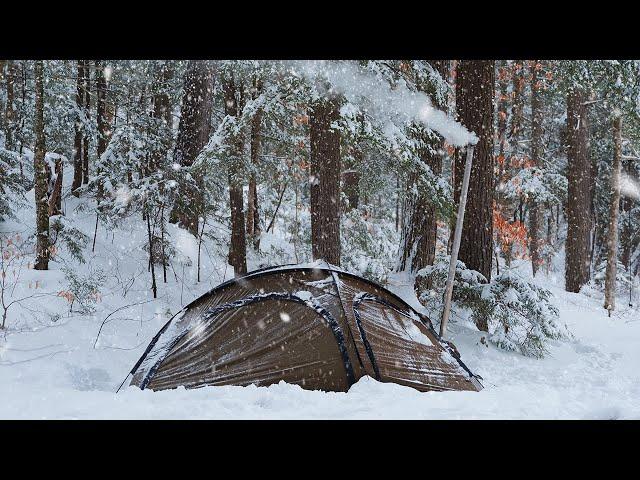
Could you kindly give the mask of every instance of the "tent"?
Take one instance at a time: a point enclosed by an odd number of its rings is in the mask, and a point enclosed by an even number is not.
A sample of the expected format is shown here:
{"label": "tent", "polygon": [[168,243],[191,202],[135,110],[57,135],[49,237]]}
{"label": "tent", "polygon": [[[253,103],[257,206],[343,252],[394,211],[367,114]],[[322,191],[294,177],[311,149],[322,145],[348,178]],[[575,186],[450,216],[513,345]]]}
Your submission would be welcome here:
{"label": "tent", "polygon": [[185,307],[159,331],[131,372],[131,384],[143,389],[160,390],[179,387],[194,388],[211,385],[268,385],[284,381],[306,389],[345,392],[363,376],[368,375],[382,382],[393,382],[423,391],[465,390],[478,391],[483,387],[476,376],[463,364],[455,347],[438,336],[428,318],[420,314],[399,297],[378,284],[323,262],[284,266],[261,269],[223,283]]}

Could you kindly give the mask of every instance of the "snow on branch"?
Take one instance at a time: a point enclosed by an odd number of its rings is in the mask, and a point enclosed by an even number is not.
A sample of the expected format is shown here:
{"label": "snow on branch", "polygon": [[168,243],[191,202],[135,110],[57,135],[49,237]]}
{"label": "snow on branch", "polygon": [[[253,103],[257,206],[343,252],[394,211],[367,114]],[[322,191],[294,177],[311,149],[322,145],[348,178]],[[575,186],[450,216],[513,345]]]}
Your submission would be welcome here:
{"label": "snow on branch", "polygon": [[324,77],[331,84],[331,89],[344,95],[348,101],[362,108],[376,118],[386,123],[390,118],[398,123],[419,122],[443,136],[448,143],[455,146],[463,146],[477,143],[478,137],[450,117],[444,112],[434,107],[428,95],[423,92],[410,90],[403,82],[393,88],[389,83],[352,61],[334,61],[314,60],[312,61],[291,61],[289,64],[294,74],[298,74],[310,80]]}

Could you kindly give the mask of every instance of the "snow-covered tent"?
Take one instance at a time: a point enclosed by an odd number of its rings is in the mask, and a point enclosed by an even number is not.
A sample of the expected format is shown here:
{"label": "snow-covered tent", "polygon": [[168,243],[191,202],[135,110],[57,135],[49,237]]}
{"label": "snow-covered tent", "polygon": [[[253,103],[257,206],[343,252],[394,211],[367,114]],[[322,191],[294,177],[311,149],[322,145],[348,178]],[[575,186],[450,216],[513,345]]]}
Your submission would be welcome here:
{"label": "snow-covered tent", "polygon": [[375,283],[322,262],[261,269],[223,283],[187,306],[159,331],[131,372],[131,384],[143,389],[161,390],[183,386],[193,388],[210,385],[269,385],[283,380],[307,389],[330,391],[346,391],[363,376],[368,375],[382,382],[393,382],[415,388],[421,391],[466,390],[479,391],[483,386],[462,362],[454,346],[438,337],[428,318],[418,313],[399,297]]}

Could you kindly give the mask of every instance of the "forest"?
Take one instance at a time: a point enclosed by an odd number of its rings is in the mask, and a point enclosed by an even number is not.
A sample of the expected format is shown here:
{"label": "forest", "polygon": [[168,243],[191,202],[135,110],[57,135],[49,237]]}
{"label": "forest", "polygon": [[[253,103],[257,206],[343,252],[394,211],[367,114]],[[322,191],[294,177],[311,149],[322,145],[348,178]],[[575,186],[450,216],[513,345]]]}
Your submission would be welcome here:
{"label": "forest", "polygon": [[[13,388],[0,405],[1,418],[289,418],[387,418],[638,418],[640,310],[640,60],[60,60],[0,60],[0,382]],[[467,365],[480,374],[485,388],[480,392],[421,393],[402,386],[361,380],[339,399],[282,383],[266,387],[217,387],[149,393],[130,388],[114,393],[156,332],[182,308],[221,283],[259,269],[290,264],[315,265],[321,261],[386,287],[439,328],[461,193],[466,199],[454,280],[451,316],[443,337],[454,342]],[[33,397],[44,386],[68,401],[56,406]],[[467,192],[462,189],[467,153],[472,160]],[[178,398],[192,408],[169,406]],[[366,398],[369,410],[357,407]]]}

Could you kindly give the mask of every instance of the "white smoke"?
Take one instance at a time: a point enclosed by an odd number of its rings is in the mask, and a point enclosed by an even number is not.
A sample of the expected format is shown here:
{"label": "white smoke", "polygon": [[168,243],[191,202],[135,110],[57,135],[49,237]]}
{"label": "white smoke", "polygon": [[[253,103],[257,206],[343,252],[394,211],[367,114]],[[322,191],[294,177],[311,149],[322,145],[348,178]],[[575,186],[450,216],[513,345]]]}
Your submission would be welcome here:
{"label": "white smoke", "polygon": [[620,187],[622,195],[629,198],[636,200],[640,200],[640,186],[636,180],[627,175],[623,173],[621,176]]}
{"label": "white smoke", "polygon": [[343,94],[351,103],[360,106],[377,119],[385,123],[392,119],[396,125],[413,121],[419,122],[443,136],[448,143],[455,146],[463,146],[477,143],[478,137],[450,117],[444,112],[434,107],[428,95],[422,92],[411,91],[403,83],[394,88],[373,73],[362,69],[355,61],[292,61],[288,63],[294,72],[312,80],[319,75],[326,77],[334,90]]}

